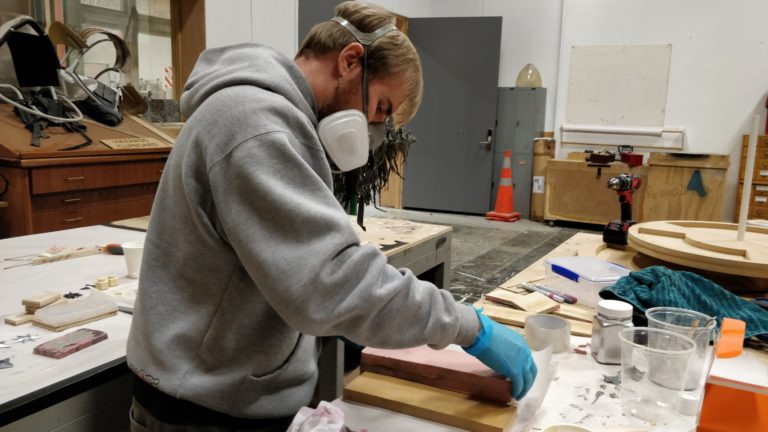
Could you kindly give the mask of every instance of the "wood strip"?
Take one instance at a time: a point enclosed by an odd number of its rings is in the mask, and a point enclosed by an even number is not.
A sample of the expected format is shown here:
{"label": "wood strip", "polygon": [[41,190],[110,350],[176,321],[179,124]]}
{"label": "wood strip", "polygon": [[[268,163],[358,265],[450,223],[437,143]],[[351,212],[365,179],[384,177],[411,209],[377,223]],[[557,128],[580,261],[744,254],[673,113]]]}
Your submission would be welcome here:
{"label": "wood strip", "polygon": [[[524,327],[525,323],[525,319],[529,316],[535,314],[495,304],[489,301],[480,300],[473,305],[483,308],[486,315],[500,323],[512,325],[520,327]],[[590,337],[592,333],[592,327],[591,323],[569,319],[566,320],[570,323],[572,335]]]}
{"label": "wood strip", "polygon": [[36,319],[32,320],[33,324],[39,327],[56,332],[79,326],[85,324],[113,316],[117,315],[117,309],[115,311],[93,317],[88,319],[67,324],[58,327],[54,327],[44,323]]}
{"label": "wood strip", "polygon": [[34,314],[25,313],[18,315],[4,318],[5,323],[15,326],[22,325],[27,323],[33,320]]}
{"label": "wood strip", "polygon": [[502,432],[506,426],[515,420],[517,415],[515,408],[507,405],[494,404],[473,399],[464,394],[368,372],[364,372],[344,387],[343,394],[344,399],[358,402],[413,416],[443,424],[477,432]]}
{"label": "wood strip", "polygon": [[505,404],[511,400],[511,382],[503,376],[496,373],[474,357],[464,352],[446,349],[442,350],[435,350],[426,346],[409,349],[391,350],[371,348],[365,348],[362,353],[360,370],[391,376],[436,387],[459,392],[475,397],[486,399]]}
{"label": "wood strip", "polygon": [[558,310],[553,311],[552,314],[563,317],[564,318],[591,323],[593,318],[596,313],[596,310],[588,307],[563,303]]}
{"label": "wood strip", "polygon": [[55,302],[60,298],[60,294],[47,292],[45,293],[41,293],[28,297],[22,299],[22,305],[37,308],[43,307],[51,304]]}
{"label": "wood strip", "polygon": [[493,291],[485,295],[485,298],[493,302],[515,307],[524,311],[535,313],[548,313],[560,308],[560,304],[553,300],[538,292],[534,292],[523,294],[514,293],[502,288],[498,288]]}

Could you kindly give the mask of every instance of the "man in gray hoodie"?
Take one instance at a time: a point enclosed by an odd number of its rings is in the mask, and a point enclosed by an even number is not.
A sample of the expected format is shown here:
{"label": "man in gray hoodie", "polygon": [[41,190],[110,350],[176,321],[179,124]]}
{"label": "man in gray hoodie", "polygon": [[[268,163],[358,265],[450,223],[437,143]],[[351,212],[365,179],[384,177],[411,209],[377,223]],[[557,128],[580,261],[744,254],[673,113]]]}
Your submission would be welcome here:
{"label": "man in gray hoodie", "polygon": [[[245,44],[207,50],[200,57],[184,89],[180,104],[187,120],[166,165],[153,208],[140,276],[140,288],[127,348],[128,365],[137,377],[131,419],[133,431],[162,430],[284,430],[297,410],[311,401],[318,374],[319,336],[340,335],[368,347],[399,348],[429,344],[437,349],[455,343],[513,381],[512,397],[521,398],[531,386],[537,371],[523,338],[469,306],[456,303],[450,293],[418,279],[408,270],[393,268],[374,246],[360,244],[347,216],[332,193],[332,171],[360,163],[345,156],[360,144],[358,123],[380,125],[390,116],[398,126],[414,116],[423,92],[419,57],[407,37],[394,28],[393,16],[360,2],[345,2],[336,8],[337,18],[313,27],[294,61],[263,45]],[[347,130],[325,121],[338,116],[354,126]],[[365,130],[364,157],[368,155],[368,134]]]}

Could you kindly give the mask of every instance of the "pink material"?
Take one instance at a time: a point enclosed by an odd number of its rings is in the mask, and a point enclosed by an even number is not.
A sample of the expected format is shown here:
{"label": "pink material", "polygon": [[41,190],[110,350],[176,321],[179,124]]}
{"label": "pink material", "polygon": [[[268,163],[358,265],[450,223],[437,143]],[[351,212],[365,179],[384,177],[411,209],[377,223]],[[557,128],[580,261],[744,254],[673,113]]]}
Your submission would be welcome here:
{"label": "pink material", "polygon": [[445,350],[434,350],[426,346],[416,348],[396,350],[369,348],[363,349],[360,370],[368,371],[399,378],[467,394],[472,397],[477,397],[505,404],[511,400],[511,383],[505,376],[496,373],[474,357],[462,351]]}
{"label": "pink material", "polygon": [[44,356],[59,359],[74,353],[108,338],[107,334],[103,331],[87,329],[83,328],[72,332],[49,341],[35,347],[32,353]]}
{"label": "pink material", "polygon": [[455,351],[447,349],[439,350],[432,349],[427,346],[420,346],[420,347],[396,350],[380,349],[368,347],[364,349],[363,353],[383,357],[401,360],[414,363],[419,363],[435,367],[440,367],[451,370],[483,376],[499,376],[495,372],[473,356],[464,352]]}

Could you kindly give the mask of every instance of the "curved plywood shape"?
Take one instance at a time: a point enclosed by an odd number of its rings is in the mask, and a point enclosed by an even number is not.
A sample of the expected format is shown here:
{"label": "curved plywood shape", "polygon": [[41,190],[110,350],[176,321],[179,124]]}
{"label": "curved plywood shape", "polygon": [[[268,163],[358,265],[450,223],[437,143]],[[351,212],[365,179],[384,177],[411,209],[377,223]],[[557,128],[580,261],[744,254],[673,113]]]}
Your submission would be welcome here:
{"label": "curved plywood shape", "polygon": [[768,278],[768,228],[749,226],[743,241],[737,240],[737,225],[729,223],[697,221],[653,221],[634,225],[629,229],[628,240],[630,246],[637,251],[658,259],[695,268],[723,273],[764,278]]}

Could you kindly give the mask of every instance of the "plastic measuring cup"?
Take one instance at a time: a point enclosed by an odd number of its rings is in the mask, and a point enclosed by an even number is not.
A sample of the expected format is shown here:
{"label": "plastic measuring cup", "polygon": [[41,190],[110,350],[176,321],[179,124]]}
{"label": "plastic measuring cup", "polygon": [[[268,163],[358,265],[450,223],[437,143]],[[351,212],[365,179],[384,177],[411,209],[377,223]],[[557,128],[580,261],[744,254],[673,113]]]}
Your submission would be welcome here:
{"label": "plastic measuring cup", "polygon": [[704,384],[714,358],[713,347],[709,344],[716,339],[716,322],[714,318],[699,312],[685,309],[669,307],[657,307],[646,310],[645,314],[648,320],[648,327],[668,330],[689,337],[694,340],[697,346],[691,358],[684,386],[684,390],[692,392],[698,396],[703,390]]}
{"label": "plastic measuring cup", "polygon": [[697,344],[689,337],[666,330],[643,327],[622,329],[618,334],[622,344],[621,381],[621,403],[625,413],[650,422],[662,421],[677,413],[680,401],[680,394],[683,389],[689,363],[692,354]]}

